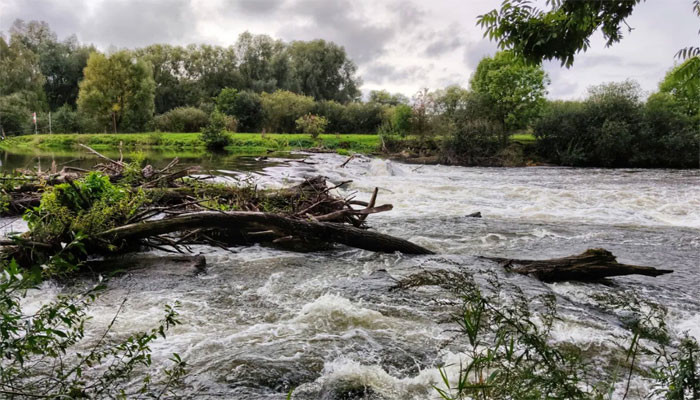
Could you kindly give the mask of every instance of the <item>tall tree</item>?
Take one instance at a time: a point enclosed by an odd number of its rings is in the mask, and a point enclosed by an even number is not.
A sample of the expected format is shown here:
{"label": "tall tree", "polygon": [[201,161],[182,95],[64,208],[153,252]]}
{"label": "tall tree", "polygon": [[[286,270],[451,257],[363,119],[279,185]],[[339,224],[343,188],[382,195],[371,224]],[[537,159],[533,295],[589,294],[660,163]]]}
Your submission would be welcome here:
{"label": "tall tree", "polygon": [[255,92],[271,92],[277,89],[295,89],[289,84],[290,70],[288,59],[284,53],[285,49],[285,44],[266,35],[254,35],[248,32],[244,32],[239,37],[234,47],[239,61],[238,68],[242,81],[240,86],[228,85],[237,88],[251,90]]}
{"label": "tall tree", "polygon": [[152,76],[152,67],[145,61],[139,60],[127,51],[121,51],[108,56],[95,52],[91,54],[84,72],[85,78],[80,84],[80,90],[78,100],[79,109],[86,114],[92,116],[104,126],[109,126],[115,131],[134,131],[143,130],[152,117],[154,109],[154,92],[155,86]]}
{"label": "tall tree", "polygon": [[333,43],[318,39],[308,42],[298,41],[292,42],[287,50],[294,79],[299,93],[313,97],[317,100],[333,100],[344,103],[357,99],[360,93],[358,89],[359,81],[355,75],[357,67],[347,56],[344,48]]}
{"label": "tall tree", "polygon": [[471,88],[474,92],[488,97],[493,106],[493,111],[503,124],[507,131],[525,127],[537,115],[544,103],[544,97],[549,79],[540,65],[529,65],[509,51],[503,51],[498,53],[493,57],[487,57],[481,60],[470,82]]}
{"label": "tall tree", "polygon": [[57,36],[45,21],[33,21],[25,22],[18,19],[14,23],[11,29],[12,35],[38,56],[38,67],[45,78],[44,85],[44,91],[50,109],[55,111],[65,103],[75,108],[78,92],[78,84],[83,76],[83,70],[86,65],[89,54],[96,49],[92,47],[82,46],[78,41],[75,35],[69,37],[62,41],[58,40]]}

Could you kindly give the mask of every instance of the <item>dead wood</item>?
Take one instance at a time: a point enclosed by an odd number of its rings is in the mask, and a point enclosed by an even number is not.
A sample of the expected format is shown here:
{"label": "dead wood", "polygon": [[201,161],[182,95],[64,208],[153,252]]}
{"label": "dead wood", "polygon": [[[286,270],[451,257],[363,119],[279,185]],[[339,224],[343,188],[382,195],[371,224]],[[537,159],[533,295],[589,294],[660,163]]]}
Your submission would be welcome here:
{"label": "dead wood", "polygon": [[184,214],[171,218],[137,223],[121,226],[102,233],[99,237],[114,243],[121,241],[131,241],[169,233],[189,231],[195,229],[215,229],[241,231],[252,231],[271,230],[282,233],[286,236],[301,237],[308,241],[333,242],[371,251],[391,253],[396,251],[408,254],[432,254],[431,251],[408,241],[379,233],[337,223],[306,221],[275,214],[256,212],[221,212],[205,211],[200,212]]}
{"label": "dead wood", "polygon": [[641,275],[654,277],[673,272],[672,270],[658,269],[652,267],[631,265],[618,263],[616,258],[610,251],[600,248],[587,250],[581,254],[572,256],[545,260],[526,260],[490,257],[482,257],[500,263],[511,272],[532,276],[544,282],[577,281],[598,281],[609,277],[629,275]]}

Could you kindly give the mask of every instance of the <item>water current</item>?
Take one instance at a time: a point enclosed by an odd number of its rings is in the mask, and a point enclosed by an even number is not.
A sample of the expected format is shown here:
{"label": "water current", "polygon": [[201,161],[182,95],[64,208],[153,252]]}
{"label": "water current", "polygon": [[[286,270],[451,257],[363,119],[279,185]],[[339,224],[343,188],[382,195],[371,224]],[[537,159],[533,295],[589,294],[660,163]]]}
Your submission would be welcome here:
{"label": "water current", "polygon": [[[302,161],[273,162],[250,174],[264,187],[288,186],[321,173],[331,182],[354,181],[339,192],[367,201],[375,187],[379,188],[378,204],[392,203],[394,211],[373,215],[368,220],[374,229],[413,241],[437,252],[429,257],[381,254],[341,247],[331,251],[301,254],[260,247],[235,248],[231,251],[202,247],[194,249],[208,258],[205,273],[164,265],[160,268],[136,269],[109,282],[109,288],[92,309],[88,342],[103,333],[97,327],[107,327],[123,298],[127,300],[110,337],[116,339],[154,325],[163,314],[163,304],[179,301],[182,325],[154,346],[154,363],[161,366],[174,351],[188,361],[187,392],[196,398],[283,399],[292,386],[297,399],[434,399],[439,397],[431,385],[440,383],[437,367],[444,366],[454,376],[463,357],[463,341],[454,340],[456,325],[450,320],[452,294],[436,285],[397,291],[388,290],[397,280],[423,270],[465,271],[478,277],[496,273],[529,294],[553,293],[561,319],[555,323],[552,340],[573,342],[591,351],[627,342],[630,336],[619,315],[600,304],[601,298],[629,293],[667,307],[670,331],[700,337],[700,171],[575,169],[561,168],[467,168],[448,166],[420,166],[362,157],[351,160],[345,168],[338,167],[346,158],[332,154],[315,154]],[[569,283],[546,284],[528,277],[506,275],[500,266],[477,256],[549,258],[576,254],[593,247],[603,247],[613,252],[621,262],[673,269],[674,273],[659,277],[619,277],[607,284]],[[28,310],[68,288],[45,282],[40,289],[29,293],[25,302]],[[634,382],[629,398],[643,398],[650,389],[642,381]],[[478,210],[483,218],[465,217]]]}

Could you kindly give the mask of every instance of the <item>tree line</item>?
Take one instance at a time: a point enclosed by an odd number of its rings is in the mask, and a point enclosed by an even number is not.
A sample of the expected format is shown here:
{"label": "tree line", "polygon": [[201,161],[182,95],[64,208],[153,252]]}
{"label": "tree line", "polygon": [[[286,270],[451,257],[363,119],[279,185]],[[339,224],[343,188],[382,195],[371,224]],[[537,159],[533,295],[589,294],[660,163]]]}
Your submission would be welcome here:
{"label": "tree line", "polygon": [[[136,132],[141,131],[200,132],[212,121],[223,130],[242,132],[369,133],[382,135],[384,150],[436,156],[443,162],[471,165],[522,163],[527,156],[559,164],[581,166],[654,166],[697,167],[700,106],[696,89],[675,72],[683,69],[690,60],[671,70],[648,100],[634,82],[613,83],[591,88],[587,99],[575,102],[548,101],[545,97],[550,80],[540,65],[521,57],[516,51],[504,50],[481,60],[467,87],[451,86],[436,90],[422,89],[412,97],[373,90],[365,101],[361,101],[356,67],[340,46],[321,40],[285,43],[265,35],[241,34],[236,43],[228,47],[204,45],[174,46],[158,44],[139,49],[101,53],[91,46],[81,45],[74,36],[60,42],[45,22],[15,21],[8,40],[0,38],[0,125],[5,135],[33,133],[32,112],[39,110],[38,132]],[[512,133],[533,133],[536,139],[535,152],[511,141]],[[226,139],[211,129],[211,136],[218,145],[226,145]],[[52,112],[52,127],[48,126],[46,112]]]}

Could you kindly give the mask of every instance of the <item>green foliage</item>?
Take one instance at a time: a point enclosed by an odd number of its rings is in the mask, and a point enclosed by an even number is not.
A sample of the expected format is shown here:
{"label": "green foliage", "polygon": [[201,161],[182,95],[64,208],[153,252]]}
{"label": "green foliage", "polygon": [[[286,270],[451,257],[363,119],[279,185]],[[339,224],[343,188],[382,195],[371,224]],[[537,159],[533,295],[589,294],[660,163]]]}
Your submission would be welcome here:
{"label": "green foliage", "polygon": [[347,56],[344,48],[334,43],[325,41],[321,39],[306,42],[300,41],[294,41],[287,47],[286,54],[289,59],[289,66],[293,74],[291,78],[292,84],[288,87],[293,87],[295,92],[321,100],[333,100],[343,103],[356,100],[360,95],[358,78],[355,76],[357,67]]}
{"label": "green foliage", "polygon": [[215,100],[217,109],[224,114],[229,115],[236,116],[236,101],[238,93],[237,89],[228,88],[224,88],[217,96]]}
{"label": "green foliage", "polygon": [[[45,304],[33,314],[27,314],[22,309],[22,298],[28,289],[33,288],[35,281],[21,273],[15,262],[3,266],[0,278],[0,352],[3,356],[0,362],[0,392],[4,398],[130,398],[137,395],[158,398],[165,394],[172,397],[185,374],[186,363],[175,353],[171,359],[172,366],[162,371],[162,375],[152,373],[151,346],[159,337],[165,338],[166,331],[180,323],[177,311],[172,306],[166,306],[164,318],[151,330],[137,333],[120,340],[105,340],[117,317],[106,327],[100,339],[88,346],[86,352],[78,350],[78,346],[85,340],[85,325],[89,318],[88,310],[104,287],[102,281],[82,294],[62,296]],[[137,376],[141,384],[131,385]]]}
{"label": "green foliage", "polygon": [[495,9],[478,17],[478,25],[485,29],[485,36],[497,41],[501,49],[509,49],[519,56],[534,64],[538,64],[543,60],[557,59],[568,67],[573,64],[575,54],[590,47],[589,37],[600,28],[608,46],[622,39],[621,27],[634,8],[642,0],[610,1],[547,0],[546,4],[552,9],[543,10],[533,6],[531,0],[505,0],[502,4],[500,10]]}
{"label": "green foliage", "polygon": [[127,51],[121,51],[108,56],[95,52],[90,55],[84,72],[85,78],[81,81],[78,102],[79,110],[95,119],[103,126],[115,131],[136,131],[143,130],[147,123],[152,119],[154,108],[154,94],[155,84],[152,77],[152,67],[144,61],[136,59],[133,54]]}
{"label": "green foliage", "polygon": [[685,73],[686,70],[693,70],[700,71],[700,60],[700,56],[696,56],[677,66],[667,73],[665,77],[659,85],[659,92],[671,94],[677,102],[679,107],[688,115],[692,117],[700,118],[700,76],[696,80],[692,75]]}
{"label": "green foliage", "polygon": [[[549,80],[541,66],[528,65],[511,52],[503,51],[496,54],[493,58],[487,57],[481,60],[470,82],[471,89],[476,93],[487,96],[493,106],[494,111],[508,132],[515,129],[527,127],[530,122],[538,115],[544,103],[544,97]],[[501,140],[505,146],[506,140]]]}
{"label": "green foliage", "polygon": [[405,105],[409,103],[409,99],[402,94],[398,93],[392,94],[385,90],[371,90],[369,96],[369,102],[376,103],[381,105],[390,106],[397,106],[402,104]]}
{"label": "green foliage", "polygon": [[52,131],[56,133],[70,133],[79,132],[81,129],[80,119],[77,111],[73,109],[70,105],[64,104],[53,113],[52,118]]}
{"label": "green foliage", "polygon": [[153,125],[156,130],[167,132],[199,132],[206,126],[209,121],[209,115],[201,109],[190,107],[178,107],[164,113],[155,117],[153,121]]}
{"label": "green foliage", "polygon": [[341,133],[361,133],[365,134],[376,133],[378,127],[382,124],[384,109],[380,104],[374,103],[369,103],[353,102],[346,105],[344,113],[343,122],[344,129],[341,130]]}
{"label": "green foliage", "polygon": [[43,243],[71,242],[77,234],[90,236],[125,223],[146,201],[145,194],[141,191],[130,191],[120,186],[112,184],[107,176],[92,171],[83,179],[47,188],[43,195],[39,206],[26,212],[23,218],[28,224],[32,240]]}
{"label": "green foliage", "polygon": [[296,131],[296,123],[297,119],[311,112],[314,106],[314,100],[310,97],[296,94],[289,91],[279,90],[273,93],[263,93],[261,97],[262,103],[262,109],[264,117],[264,129],[269,132],[292,133]]}
{"label": "green foliage", "polygon": [[259,94],[249,91],[244,91],[236,93],[231,102],[226,102],[227,105],[219,108],[226,114],[235,117],[238,122],[237,130],[241,132],[258,132],[261,127],[263,118],[262,100]]}
{"label": "green foliage", "polygon": [[217,110],[216,110],[211,114],[209,123],[201,132],[201,138],[208,149],[217,150],[221,150],[231,142],[229,135],[225,131],[227,124],[226,116]]}
{"label": "green foliage", "polygon": [[318,138],[319,134],[325,133],[326,126],[328,125],[328,121],[326,118],[315,115],[309,113],[297,119],[295,123],[298,130],[304,133],[309,134],[314,138]]}
{"label": "green foliage", "polygon": [[[666,310],[656,304],[640,300],[633,293],[623,292],[619,298],[608,302],[601,298],[601,307],[607,311],[618,314],[631,333],[630,346],[617,349],[612,357],[622,357],[607,367],[601,364],[601,359],[588,359],[584,349],[570,343],[560,344],[553,343],[550,336],[554,322],[558,319],[556,308],[556,298],[551,294],[527,297],[516,285],[502,283],[493,275],[487,278],[487,284],[479,286],[469,274],[444,272],[440,273],[420,273],[400,281],[399,287],[407,287],[438,284],[450,290],[461,299],[461,308],[453,317],[466,342],[466,360],[460,364],[457,376],[449,377],[446,368],[439,368],[442,383],[434,388],[443,399],[561,399],[598,400],[611,397],[618,387],[624,391],[623,398],[627,396],[632,378],[649,380],[654,390],[653,395],[669,399],[696,399],[700,391],[700,362],[698,355],[700,348],[695,340],[687,337],[675,342],[670,337],[664,321]],[[640,356],[651,360],[652,367],[640,362]]]}
{"label": "green foliage", "polygon": [[583,102],[554,102],[549,104],[534,128],[539,153],[547,159],[565,165],[586,165],[610,167],[630,166],[649,167],[692,167],[698,164],[698,128],[693,119],[686,115],[672,95],[661,93],[652,95],[645,105],[641,100],[641,90],[636,83],[628,81],[603,85],[591,89],[588,98]]}

